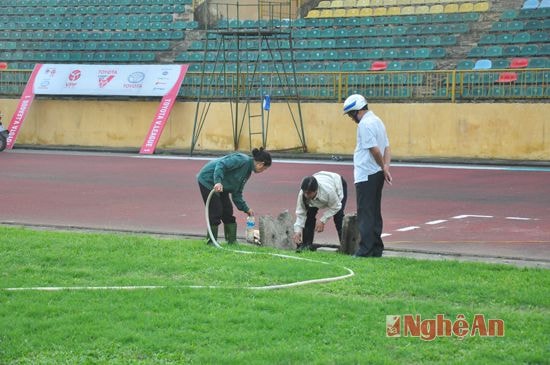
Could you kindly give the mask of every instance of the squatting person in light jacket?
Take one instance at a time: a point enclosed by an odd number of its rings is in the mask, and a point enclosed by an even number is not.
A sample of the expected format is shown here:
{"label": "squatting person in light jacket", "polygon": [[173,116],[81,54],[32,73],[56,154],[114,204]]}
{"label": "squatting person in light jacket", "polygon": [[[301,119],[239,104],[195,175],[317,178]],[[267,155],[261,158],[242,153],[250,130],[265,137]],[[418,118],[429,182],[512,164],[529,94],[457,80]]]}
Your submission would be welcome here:
{"label": "squatting person in light jacket", "polygon": [[[316,172],[313,176],[308,176],[303,179],[297,200],[296,209],[296,221],[294,225],[294,242],[297,246],[299,252],[305,250],[314,250],[313,244],[314,232],[323,232],[326,223],[332,216],[338,233],[340,241],[342,237],[342,226],[347,196],[347,183],[339,174],[325,171]],[[319,221],[316,221],[316,216],[319,209],[326,209]]]}
{"label": "squatting person in light jacket", "polygon": [[[210,201],[209,212],[209,218],[212,232],[216,241],[218,234],[218,227],[222,221],[224,224],[224,233],[227,243],[232,244],[236,243],[237,228],[236,219],[233,213],[233,206],[231,198],[238,210],[245,212],[249,216],[253,216],[254,212],[247,204],[242,195],[244,187],[252,172],[261,173],[271,166],[271,154],[262,148],[255,148],[252,152],[252,157],[242,153],[233,153],[211,161],[206,164],[200,171],[197,178],[202,197],[205,204],[212,188],[217,193],[212,196]],[[207,244],[213,244],[211,238],[207,235]]]}

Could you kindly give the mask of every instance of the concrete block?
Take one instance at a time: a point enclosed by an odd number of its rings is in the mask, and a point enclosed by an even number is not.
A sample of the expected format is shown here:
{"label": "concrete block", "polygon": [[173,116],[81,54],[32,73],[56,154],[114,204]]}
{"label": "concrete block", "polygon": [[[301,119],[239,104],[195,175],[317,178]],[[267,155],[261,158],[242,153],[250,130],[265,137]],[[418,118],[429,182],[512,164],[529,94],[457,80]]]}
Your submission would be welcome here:
{"label": "concrete block", "polygon": [[260,241],[263,246],[279,248],[277,249],[295,250],[296,246],[293,241],[293,227],[294,221],[288,211],[285,211],[275,218],[270,216],[264,216],[260,217],[259,221]]}
{"label": "concrete block", "polygon": [[342,230],[342,242],[339,251],[341,253],[353,255],[357,250],[359,246],[360,238],[357,222],[357,217],[355,213],[351,214],[347,214],[344,216]]}

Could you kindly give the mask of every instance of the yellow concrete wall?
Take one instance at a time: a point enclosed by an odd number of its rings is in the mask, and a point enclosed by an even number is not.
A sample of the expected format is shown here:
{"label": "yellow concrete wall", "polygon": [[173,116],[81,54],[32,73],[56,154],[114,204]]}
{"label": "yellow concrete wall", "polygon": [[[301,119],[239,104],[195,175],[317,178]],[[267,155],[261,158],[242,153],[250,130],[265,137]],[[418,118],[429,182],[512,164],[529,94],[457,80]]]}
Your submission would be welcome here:
{"label": "yellow concrete wall", "polygon": [[[539,160],[550,160],[550,103],[527,104],[513,103],[485,104],[433,104],[427,103],[405,104],[380,104],[370,103],[370,108],[384,120],[390,139],[393,155],[400,158],[465,158]],[[144,140],[158,104],[154,101],[109,101],[35,100],[17,139],[17,144],[128,148],[138,149]],[[303,103],[301,108],[307,145],[310,153],[339,154],[352,154],[355,144],[356,124],[341,114],[341,105],[336,103]],[[206,150],[227,151],[233,149],[231,110],[228,103],[212,103],[207,118],[196,147],[196,151]],[[195,114],[196,103],[179,102],[175,105],[157,148],[189,150],[190,146]],[[285,103],[272,103],[268,132],[267,148],[272,149],[282,149],[299,146],[299,138]],[[6,128],[17,105],[17,100],[0,98],[0,109],[4,114],[4,124]],[[241,134],[240,149],[249,151],[248,128],[247,122]],[[252,147],[261,145],[260,137],[253,137]]]}

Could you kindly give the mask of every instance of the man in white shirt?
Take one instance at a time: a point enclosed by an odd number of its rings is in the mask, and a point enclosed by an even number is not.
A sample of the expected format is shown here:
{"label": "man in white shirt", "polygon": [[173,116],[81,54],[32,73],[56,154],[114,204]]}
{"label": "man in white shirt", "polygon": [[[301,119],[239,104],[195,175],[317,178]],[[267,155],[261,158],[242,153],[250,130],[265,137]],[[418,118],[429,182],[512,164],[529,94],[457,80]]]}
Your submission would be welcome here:
{"label": "man in white shirt", "polygon": [[384,124],[381,119],[368,109],[367,101],[362,95],[352,94],[344,102],[344,111],[358,126],[356,147],[354,153],[354,182],[356,187],[357,209],[357,220],[361,238],[358,249],[354,255],[356,257],[382,257],[384,246],[381,236],[383,225],[381,206],[382,191],[385,181],[391,185],[392,179],[389,168],[391,160],[391,152],[388,138]]}
{"label": "man in white shirt", "polygon": [[[340,241],[342,236],[342,225],[347,197],[347,183],[339,174],[325,171],[321,171],[311,176],[305,177],[302,182],[301,189],[298,194],[296,209],[296,221],[294,225],[294,242],[298,247],[298,252],[306,250],[314,250],[313,241],[315,231],[319,232],[323,232],[326,223],[332,216],[338,233]],[[319,209],[326,209],[319,221],[316,220],[316,216]]]}

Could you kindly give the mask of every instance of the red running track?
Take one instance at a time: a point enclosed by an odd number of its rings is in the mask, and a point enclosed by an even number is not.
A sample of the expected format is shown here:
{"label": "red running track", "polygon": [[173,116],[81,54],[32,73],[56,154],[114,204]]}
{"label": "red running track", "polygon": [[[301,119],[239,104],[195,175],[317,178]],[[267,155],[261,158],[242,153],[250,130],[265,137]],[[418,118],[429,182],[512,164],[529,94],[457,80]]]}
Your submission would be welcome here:
{"label": "red running track", "polygon": [[[0,223],[12,224],[82,228],[185,235],[201,235],[205,233],[204,208],[195,177],[206,160],[200,158],[149,156],[121,154],[15,150],[0,152]],[[392,168],[394,184],[384,188],[383,207],[385,242],[389,249],[528,259],[550,261],[550,168],[530,168],[394,164]],[[244,197],[256,214],[276,216],[287,209],[293,214],[301,178],[320,170],[339,172],[348,182],[348,212],[355,212],[355,190],[353,184],[353,166],[348,162],[275,160],[272,167],[262,174],[253,174],[245,189]],[[337,243],[336,232],[331,221],[324,232],[315,236],[318,243]],[[245,215],[237,210],[236,215],[243,235]]]}

